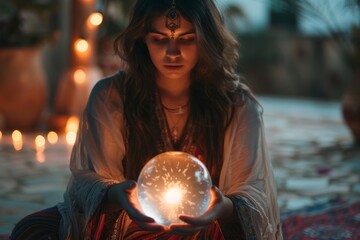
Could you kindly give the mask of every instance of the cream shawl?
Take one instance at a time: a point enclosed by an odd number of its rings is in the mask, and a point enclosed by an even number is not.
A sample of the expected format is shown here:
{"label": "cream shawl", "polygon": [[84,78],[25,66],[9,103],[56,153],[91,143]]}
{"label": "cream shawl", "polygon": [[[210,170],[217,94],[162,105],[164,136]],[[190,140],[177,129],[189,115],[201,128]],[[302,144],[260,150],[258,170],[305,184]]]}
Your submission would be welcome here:
{"label": "cream shawl", "polygon": [[[125,128],[123,118],[123,102],[113,82],[121,76],[118,74],[112,77],[99,81],[93,89],[80,123],[77,140],[73,148],[70,162],[71,178],[64,196],[64,202],[57,205],[62,217],[60,232],[61,239],[83,239],[87,232],[86,225],[104,198],[107,188],[110,184],[124,181],[122,161],[125,155]],[[282,239],[276,193],[271,164],[265,139],[261,113],[257,103],[247,98],[246,103],[237,109],[235,116],[226,132],[224,141],[224,160],[220,176],[219,189],[226,195],[240,195],[249,201],[251,210],[251,220],[255,221],[253,225],[258,239]]]}

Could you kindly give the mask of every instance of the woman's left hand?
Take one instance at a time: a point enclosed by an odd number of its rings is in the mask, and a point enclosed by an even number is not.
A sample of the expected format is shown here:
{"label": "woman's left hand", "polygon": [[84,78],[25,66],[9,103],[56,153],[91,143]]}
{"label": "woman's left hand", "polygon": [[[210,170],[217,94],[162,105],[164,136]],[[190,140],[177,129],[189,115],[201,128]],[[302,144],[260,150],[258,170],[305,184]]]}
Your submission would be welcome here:
{"label": "woman's left hand", "polygon": [[198,231],[206,229],[213,221],[220,219],[224,219],[232,215],[233,207],[232,201],[229,198],[225,197],[217,187],[213,186],[211,190],[211,194],[212,196],[211,201],[209,207],[205,213],[200,216],[194,217],[183,215],[179,216],[180,219],[186,223],[184,224],[174,224],[170,225],[170,231],[175,234],[180,235],[190,235]]}

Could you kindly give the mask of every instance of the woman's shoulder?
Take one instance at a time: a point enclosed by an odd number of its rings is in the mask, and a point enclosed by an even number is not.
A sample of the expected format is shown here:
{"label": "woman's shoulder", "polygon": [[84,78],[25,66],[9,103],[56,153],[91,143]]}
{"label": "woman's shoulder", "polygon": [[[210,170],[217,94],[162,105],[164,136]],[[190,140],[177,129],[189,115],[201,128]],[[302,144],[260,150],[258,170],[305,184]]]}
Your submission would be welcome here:
{"label": "woman's shoulder", "polygon": [[238,119],[250,118],[255,119],[259,119],[261,118],[263,113],[263,109],[261,105],[257,99],[254,94],[248,91],[239,91],[236,95],[236,99],[237,99],[234,105],[235,107],[235,112],[237,116]]}
{"label": "woman's shoulder", "polygon": [[122,81],[124,79],[125,75],[124,71],[120,71],[112,75],[104,78],[100,80],[96,83],[92,89],[89,98],[89,102],[88,100],[89,105],[97,105],[100,103],[110,103],[114,104],[122,102],[122,98],[121,93],[118,87],[118,83]]}
{"label": "woman's shoulder", "polygon": [[110,76],[108,76],[98,81],[94,86],[92,90],[92,95],[96,94],[96,95],[103,92],[106,92],[115,88],[117,88],[119,82],[121,82],[125,77],[125,73],[122,71],[118,71],[118,72]]}

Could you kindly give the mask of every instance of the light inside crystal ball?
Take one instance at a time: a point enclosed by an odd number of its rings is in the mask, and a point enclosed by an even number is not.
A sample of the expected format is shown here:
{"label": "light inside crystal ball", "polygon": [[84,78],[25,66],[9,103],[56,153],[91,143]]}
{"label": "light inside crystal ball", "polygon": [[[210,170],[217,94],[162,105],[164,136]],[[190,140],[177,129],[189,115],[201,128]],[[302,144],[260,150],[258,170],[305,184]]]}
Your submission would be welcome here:
{"label": "light inside crystal ball", "polygon": [[208,208],[211,198],[210,189],[212,185],[210,174],[204,164],[197,158],[189,154],[182,152],[171,151],[162,153],[151,159],[143,168],[138,179],[138,188],[137,192],[140,205],[145,215],[152,217],[157,223],[168,226],[173,223],[183,223],[178,217],[181,215],[186,215],[197,216],[203,214]]}

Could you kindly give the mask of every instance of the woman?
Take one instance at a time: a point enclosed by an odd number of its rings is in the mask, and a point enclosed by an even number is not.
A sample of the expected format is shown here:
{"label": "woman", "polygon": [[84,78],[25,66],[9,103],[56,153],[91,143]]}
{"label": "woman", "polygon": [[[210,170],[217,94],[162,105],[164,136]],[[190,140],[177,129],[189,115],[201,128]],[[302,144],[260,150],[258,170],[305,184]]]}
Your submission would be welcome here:
{"label": "woman", "polygon": [[[94,87],[81,121],[77,140],[72,153],[70,167],[73,174],[64,197],[65,201],[50,211],[58,213],[60,239],[236,239],[282,239],[272,171],[263,133],[263,127],[260,107],[251,93],[240,81],[235,69],[238,58],[236,41],[224,27],[219,11],[212,0],[179,0],[175,1],[161,0],[154,1],[138,0],[135,5],[132,17],[128,26],[115,41],[116,52],[126,63],[125,69],[117,74],[101,81]],[[172,225],[168,228],[158,224],[152,219],[141,212],[136,199],[136,180],[143,166],[149,159],[162,152],[172,150],[188,152],[202,160],[210,172],[214,186],[210,206],[204,214],[196,217],[180,216],[184,224]]]}

